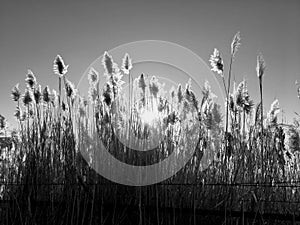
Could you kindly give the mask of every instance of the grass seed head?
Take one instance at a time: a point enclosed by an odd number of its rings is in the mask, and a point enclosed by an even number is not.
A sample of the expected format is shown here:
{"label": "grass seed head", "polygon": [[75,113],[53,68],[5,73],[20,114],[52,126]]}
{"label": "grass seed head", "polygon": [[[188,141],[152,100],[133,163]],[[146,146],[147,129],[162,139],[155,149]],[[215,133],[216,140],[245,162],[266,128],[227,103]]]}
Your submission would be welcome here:
{"label": "grass seed head", "polygon": [[159,86],[158,79],[154,76],[153,75],[150,81],[149,88],[150,94],[152,94],[156,99],[159,91]]}
{"label": "grass seed head", "polygon": [[112,74],[114,70],[113,67],[114,64],[112,56],[109,55],[107,51],[106,50],[103,56],[102,63],[107,74],[110,75]]}
{"label": "grass seed head", "polygon": [[19,89],[19,84],[15,84],[17,85],[12,89],[11,94],[13,101],[19,101],[21,94],[20,90]]}
{"label": "grass seed head", "polygon": [[0,113],[0,129],[2,130],[6,129],[7,123],[6,122],[6,118],[2,115]]}
{"label": "grass seed head", "polygon": [[89,87],[89,93],[88,91],[90,101],[91,103],[95,103],[96,99],[97,101],[98,96],[98,92],[96,86],[92,85]]}
{"label": "grass seed head", "polygon": [[257,64],[256,69],[257,75],[259,79],[262,79],[262,77],[264,74],[266,66],[265,63],[264,59],[262,54],[260,53],[257,57]]}
{"label": "grass seed head", "polygon": [[71,98],[72,100],[75,99],[77,93],[77,89],[76,91],[75,86],[71,81],[67,80],[66,79],[66,84],[65,89],[67,97]]}
{"label": "grass seed head", "polygon": [[63,58],[59,55],[57,55],[53,63],[53,70],[54,74],[55,74],[62,77],[62,76],[66,76],[65,75],[68,71],[68,69],[69,65],[66,65],[64,62]]}
{"label": "grass seed head", "polygon": [[233,58],[234,58],[237,51],[241,44],[240,41],[241,41],[240,32],[237,32],[234,37],[231,44],[231,54]]}
{"label": "grass seed head", "polygon": [[128,53],[126,53],[122,61],[122,71],[125,72],[123,73],[128,75],[129,74],[131,69],[132,69],[132,61]]}
{"label": "grass seed head", "polygon": [[210,61],[209,59],[212,68],[210,69],[220,75],[222,78],[223,76],[224,66],[222,58],[219,51],[215,48],[213,53],[210,58]]}
{"label": "grass seed head", "polygon": [[25,80],[26,83],[28,88],[29,88],[33,89],[36,84],[36,78],[32,71],[29,69],[28,68],[27,76]]}
{"label": "grass seed head", "polygon": [[43,91],[42,96],[43,96],[43,100],[45,103],[49,103],[51,99],[50,98],[50,91],[48,86],[46,86]]}
{"label": "grass seed head", "polygon": [[177,97],[178,103],[181,103],[183,99],[183,95],[182,88],[181,84],[179,84],[177,90]]}
{"label": "grass seed head", "polygon": [[93,67],[89,70],[88,77],[88,78],[90,85],[98,83],[99,79],[99,74]]}
{"label": "grass seed head", "polygon": [[33,99],[32,98],[32,92],[28,89],[26,89],[24,94],[22,98],[24,106],[26,106],[26,107],[31,103]]}
{"label": "grass seed head", "polygon": [[42,96],[41,85],[39,85],[37,89],[36,87],[33,91],[34,99],[36,104],[39,104]]}

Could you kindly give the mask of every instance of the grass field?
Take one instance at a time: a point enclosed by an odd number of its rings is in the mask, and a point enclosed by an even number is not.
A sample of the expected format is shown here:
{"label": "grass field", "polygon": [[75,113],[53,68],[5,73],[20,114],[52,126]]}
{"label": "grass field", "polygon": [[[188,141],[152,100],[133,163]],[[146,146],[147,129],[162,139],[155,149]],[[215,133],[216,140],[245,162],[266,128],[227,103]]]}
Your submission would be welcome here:
{"label": "grass field", "polygon": [[[129,55],[125,55],[121,67],[114,63],[113,58],[106,52],[103,57],[104,76],[92,68],[89,73],[89,99],[85,99],[79,95],[73,83],[67,79],[68,68],[61,56],[57,56],[53,64],[53,73],[57,75],[58,85],[57,90],[51,90],[47,87],[41,87],[32,71],[28,71],[26,79],[26,90],[22,94],[17,84],[12,91],[12,97],[16,104],[15,116],[18,123],[18,129],[9,133],[4,116],[0,118],[0,128],[2,133],[0,163],[1,171],[0,196],[3,202],[0,211],[2,224],[180,224],[220,224],[295,224],[300,215],[300,153],[299,116],[295,115],[294,124],[281,124],[278,118],[280,107],[277,99],[269,107],[263,103],[263,79],[266,67],[262,54],[257,57],[257,76],[261,99],[252,100],[245,80],[234,86],[231,77],[240,44],[240,36],[237,32],[231,43],[231,56],[228,74],[224,74],[223,58],[216,48],[210,57],[211,68],[223,86],[226,99],[224,111],[214,100],[214,95],[208,83],[202,84],[202,96],[195,96],[190,80],[167,91],[156,77],[147,77],[142,74],[136,79],[132,79],[130,73],[132,65]],[[99,175],[90,167],[95,159],[86,160],[100,141],[114,157],[132,165],[147,165],[156,163],[166,158],[172,153],[183,155],[187,147],[194,146],[196,150],[191,160],[176,175],[158,184],[142,187],[134,187],[119,185],[105,179]],[[139,154],[126,148],[117,138],[129,141],[130,146],[151,148],[155,146],[155,154]],[[129,76],[129,97],[124,95],[124,76]],[[224,213],[213,217],[207,212],[198,210],[217,210]],[[279,215],[292,215],[282,222],[275,216]],[[104,87],[99,86],[99,79],[107,79]],[[300,97],[300,86],[296,85],[295,89]],[[209,155],[212,161],[201,160]],[[86,158],[82,157],[81,149],[85,150]],[[241,216],[233,216],[232,212],[239,212]],[[254,214],[247,218],[249,212]]]}

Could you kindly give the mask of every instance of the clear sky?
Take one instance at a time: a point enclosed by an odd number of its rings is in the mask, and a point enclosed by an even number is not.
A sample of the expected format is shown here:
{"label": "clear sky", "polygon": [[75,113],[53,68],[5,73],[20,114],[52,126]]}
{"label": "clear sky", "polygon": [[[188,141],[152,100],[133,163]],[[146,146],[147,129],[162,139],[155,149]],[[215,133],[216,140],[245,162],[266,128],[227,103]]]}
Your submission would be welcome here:
{"label": "clear sky", "polygon": [[247,1],[167,1],[155,0],[143,1],[139,0],[113,1],[23,1],[1,0],[0,19],[0,112],[13,123],[14,104],[10,97],[10,90],[17,83],[22,84],[20,89],[26,88],[23,84],[28,68],[32,69],[41,84],[48,85],[52,88],[57,88],[57,79],[52,73],[52,62],[57,54],[61,54],[70,66],[68,75],[70,80],[77,84],[87,66],[105,51],[125,43],[135,41],[147,39],[154,39],[174,42],[191,49],[207,62],[211,53],[215,47],[219,48],[224,58],[226,70],[229,61],[230,43],[233,36],[237,31],[241,31],[242,43],[233,68],[236,80],[240,81],[245,77],[248,82],[250,94],[258,103],[259,92],[257,77],[255,71],[256,57],[259,52],[263,53],[267,66],[264,82],[265,109],[268,110],[271,102],[277,97],[288,118],[292,118],[294,110],[300,112],[300,102],[297,98],[295,84],[295,80],[300,79],[300,1],[295,0],[285,1],[273,0],[263,1],[259,0]]}

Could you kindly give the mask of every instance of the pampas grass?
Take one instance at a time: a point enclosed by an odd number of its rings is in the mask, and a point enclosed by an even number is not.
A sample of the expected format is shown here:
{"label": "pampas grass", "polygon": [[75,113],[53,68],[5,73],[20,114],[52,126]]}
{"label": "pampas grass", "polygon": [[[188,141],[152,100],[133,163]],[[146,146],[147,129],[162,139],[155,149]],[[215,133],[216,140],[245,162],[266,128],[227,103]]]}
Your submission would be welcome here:
{"label": "pampas grass", "polygon": [[[221,107],[216,101],[215,94],[207,81],[203,84],[201,96],[196,96],[191,80],[170,89],[166,90],[157,77],[140,74],[136,79],[132,80],[133,67],[132,60],[127,53],[123,58],[121,69],[113,60],[112,56],[105,52],[102,61],[106,80],[103,89],[99,87],[100,74],[92,67],[88,73],[89,89],[89,101],[80,96],[70,78],[66,77],[68,69],[61,56],[56,57],[53,64],[53,72],[59,78],[58,91],[40,85],[32,72],[28,71],[25,82],[26,86],[24,93],[20,92],[18,85],[12,89],[11,96],[16,105],[15,116],[19,124],[19,131],[10,138],[13,147],[4,147],[8,163],[1,169],[3,181],[22,185],[1,185],[0,198],[15,201],[9,210],[3,209],[3,214],[8,217],[6,224],[41,224],[45,219],[57,224],[59,219],[65,224],[91,224],[105,221],[104,203],[109,203],[114,205],[131,203],[139,206],[139,218],[145,219],[143,204],[157,207],[153,212],[157,224],[161,221],[162,207],[197,209],[203,208],[227,210],[250,210],[258,209],[262,212],[280,212],[284,210],[297,213],[296,207],[279,202],[300,198],[297,189],[290,186],[300,179],[299,125],[294,124],[286,125],[277,123],[279,104],[277,99],[273,102],[267,115],[263,112],[263,80],[265,65],[262,55],[257,57],[257,74],[259,82],[260,99],[255,107],[247,88],[246,80],[241,81],[233,91],[230,90],[232,64],[237,55],[240,44],[240,34],[236,33],[232,42],[227,86],[224,74],[224,63],[219,51],[215,49],[209,61],[214,72],[222,79],[226,96],[225,109],[225,125]],[[123,186],[116,186],[96,174],[89,166],[95,160],[91,158],[86,162],[81,156],[80,149],[83,145],[87,155],[91,150],[91,143],[103,142],[110,154],[119,159],[132,164],[154,163],[158,160],[163,160],[173,152],[185,151],[191,139],[195,140],[195,153],[187,165],[175,175],[160,184],[136,189]],[[124,147],[116,138],[115,131],[124,138],[133,135],[140,138],[129,141],[137,145],[151,143],[150,138],[155,130],[160,138],[157,153],[144,158]],[[125,96],[123,76],[129,76],[129,96]],[[51,205],[44,210],[35,204],[40,201],[46,201]],[[5,117],[0,116],[0,131],[7,129]],[[206,162],[210,153],[213,159],[203,172]],[[258,182],[271,186],[273,193],[263,186],[257,186]],[[54,205],[58,202],[64,202],[63,207],[57,209]],[[117,212],[110,221],[117,223]],[[173,219],[165,223],[176,222],[177,218],[175,214]],[[63,80],[64,88],[60,88]],[[176,184],[185,184],[185,187]],[[182,143],[186,145],[179,148]],[[263,208],[265,200],[267,205]]]}

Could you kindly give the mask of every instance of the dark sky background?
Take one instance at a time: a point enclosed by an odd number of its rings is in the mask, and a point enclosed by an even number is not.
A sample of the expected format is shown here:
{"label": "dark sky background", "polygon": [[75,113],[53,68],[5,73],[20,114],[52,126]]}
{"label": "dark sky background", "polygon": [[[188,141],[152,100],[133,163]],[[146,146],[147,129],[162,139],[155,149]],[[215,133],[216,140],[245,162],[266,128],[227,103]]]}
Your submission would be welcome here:
{"label": "dark sky background", "polygon": [[250,94],[257,103],[259,95],[258,82],[255,70],[256,64],[256,57],[259,52],[263,53],[267,66],[264,83],[265,110],[269,110],[269,106],[274,99],[278,98],[281,106],[284,110],[289,121],[294,115],[294,111],[300,112],[300,102],[297,98],[295,84],[295,80],[300,80],[300,1],[295,0],[287,1],[263,1],[259,0],[249,1],[171,1],[77,1],[1,1],[0,14],[0,113],[7,117],[10,123],[14,123],[13,113],[15,106],[10,97],[11,88],[19,82],[23,91],[25,87],[24,80],[29,67],[36,75],[40,84],[49,86],[57,89],[57,79],[52,73],[52,62],[57,54],[61,54],[70,66],[68,78],[77,84],[88,65],[105,51],[125,43],[139,40],[152,39],[162,40],[177,43],[190,49],[196,53],[208,63],[209,57],[215,47],[220,50],[224,58],[226,70],[229,61],[230,45],[232,38],[237,31],[241,31],[242,44],[233,68],[237,83],[245,77],[248,83]]}

